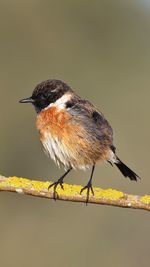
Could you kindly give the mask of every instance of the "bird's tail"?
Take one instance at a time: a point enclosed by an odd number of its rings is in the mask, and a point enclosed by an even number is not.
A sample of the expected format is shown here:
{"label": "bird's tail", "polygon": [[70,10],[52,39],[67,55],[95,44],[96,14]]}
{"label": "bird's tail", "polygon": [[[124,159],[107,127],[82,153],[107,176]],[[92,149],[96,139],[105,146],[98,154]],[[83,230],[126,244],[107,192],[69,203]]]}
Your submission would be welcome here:
{"label": "bird's tail", "polygon": [[137,181],[138,177],[139,179],[140,177],[128,167],[116,156],[116,161],[114,163],[118,168],[120,171],[124,176],[129,178],[130,180]]}

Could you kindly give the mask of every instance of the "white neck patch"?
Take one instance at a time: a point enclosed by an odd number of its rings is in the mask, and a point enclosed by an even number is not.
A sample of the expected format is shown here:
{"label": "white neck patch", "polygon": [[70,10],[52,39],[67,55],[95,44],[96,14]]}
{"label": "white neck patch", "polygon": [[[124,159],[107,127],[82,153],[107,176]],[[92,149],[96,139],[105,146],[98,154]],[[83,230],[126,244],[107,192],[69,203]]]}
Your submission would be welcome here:
{"label": "white neck patch", "polygon": [[59,109],[64,109],[66,104],[72,97],[73,96],[69,93],[65,93],[63,96],[56,100],[56,102],[52,103],[51,103],[44,109],[48,109],[52,107],[57,107]]}

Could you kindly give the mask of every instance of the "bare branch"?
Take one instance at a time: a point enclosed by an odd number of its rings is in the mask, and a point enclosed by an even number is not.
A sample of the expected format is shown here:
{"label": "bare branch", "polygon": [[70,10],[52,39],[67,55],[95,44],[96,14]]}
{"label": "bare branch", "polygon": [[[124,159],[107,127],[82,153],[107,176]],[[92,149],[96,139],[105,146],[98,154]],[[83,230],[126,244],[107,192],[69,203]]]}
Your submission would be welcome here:
{"label": "bare branch", "polygon": [[[146,195],[145,196],[131,195],[112,189],[105,190],[100,188],[94,188],[94,196],[90,195],[89,199],[89,203],[95,204],[108,205],[126,208],[141,209],[145,210],[150,211],[150,196]],[[0,191],[7,191],[39,197],[47,198],[52,199],[54,198],[53,189],[48,190],[48,186],[52,183],[50,182],[46,182],[31,180],[23,178],[15,177],[8,177],[0,176]],[[86,202],[86,191],[82,195],[80,194],[81,186],[74,185],[64,184],[64,190],[58,186],[57,190],[58,196],[57,194],[57,199],[66,201],[81,202]]]}

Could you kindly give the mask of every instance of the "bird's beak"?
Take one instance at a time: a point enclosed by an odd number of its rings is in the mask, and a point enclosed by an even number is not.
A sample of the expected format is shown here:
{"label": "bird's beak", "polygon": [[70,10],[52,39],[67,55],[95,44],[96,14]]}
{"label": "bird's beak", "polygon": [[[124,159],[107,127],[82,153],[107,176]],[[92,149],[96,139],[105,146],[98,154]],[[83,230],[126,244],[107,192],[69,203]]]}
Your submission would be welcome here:
{"label": "bird's beak", "polygon": [[32,103],[33,104],[35,102],[33,98],[32,100],[32,97],[28,97],[30,98],[26,98],[19,101],[19,103]]}

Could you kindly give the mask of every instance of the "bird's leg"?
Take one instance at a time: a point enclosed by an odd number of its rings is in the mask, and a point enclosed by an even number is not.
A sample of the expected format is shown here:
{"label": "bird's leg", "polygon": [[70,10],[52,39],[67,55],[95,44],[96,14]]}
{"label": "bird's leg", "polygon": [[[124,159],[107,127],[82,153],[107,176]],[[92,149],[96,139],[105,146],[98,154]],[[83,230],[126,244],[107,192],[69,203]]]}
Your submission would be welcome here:
{"label": "bird's leg", "polygon": [[56,189],[59,184],[63,190],[64,189],[63,184],[63,180],[72,169],[72,167],[68,169],[58,180],[50,185],[49,184],[48,190],[52,187],[54,186],[54,199],[56,199],[56,193],[57,195]]}
{"label": "bird's leg", "polygon": [[91,190],[91,191],[94,197],[94,191],[92,185],[92,180],[95,167],[95,165],[93,165],[91,175],[89,180],[86,186],[85,186],[81,189],[80,194],[82,194],[82,193],[86,188],[87,190],[87,194],[86,205],[88,203],[90,190]]}

